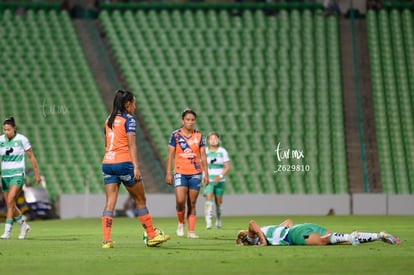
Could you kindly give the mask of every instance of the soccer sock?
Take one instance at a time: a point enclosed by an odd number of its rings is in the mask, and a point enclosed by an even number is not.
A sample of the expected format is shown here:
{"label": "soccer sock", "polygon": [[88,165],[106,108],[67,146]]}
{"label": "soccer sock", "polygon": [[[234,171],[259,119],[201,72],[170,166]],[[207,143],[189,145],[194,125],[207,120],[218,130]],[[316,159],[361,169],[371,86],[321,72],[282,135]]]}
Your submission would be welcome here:
{"label": "soccer sock", "polygon": [[185,224],[185,210],[177,210],[176,212],[178,220],[179,223],[181,224]]}
{"label": "soccer sock", "polygon": [[213,201],[211,200],[206,200],[205,203],[205,218],[207,226],[211,226],[211,222],[213,214]]}
{"label": "soccer sock", "polygon": [[360,243],[363,243],[376,241],[380,239],[379,234],[375,233],[359,232],[358,233],[358,238]]}
{"label": "soccer sock", "polygon": [[216,216],[217,220],[221,220],[222,206],[222,204],[217,204],[216,207]]}
{"label": "soccer sock", "polygon": [[103,237],[103,241],[111,241],[111,240],[110,236],[112,227],[113,219],[113,212],[109,211],[104,211],[102,217],[102,221]]}
{"label": "soccer sock", "polygon": [[348,242],[350,238],[350,234],[338,233],[332,233],[331,235],[330,233],[329,240],[330,244],[335,244],[339,243]]}
{"label": "soccer sock", "polygon": [[192,214],[188,215],[188,232],[193,232],[195,231],[196,217],[195,215],[190,215]]}
{"label": "soccer sock", "polygon": [[17,222],[21,227],[25,222],[25,220],[24,220],[22,215],[17,215],[19,216],[14,217],[14,221]]}
{"label": "soccer sock", "polygon": [[155,235],[155,233],[152,218],[147,208],[145,206],[144,208],[136,209],[136,213],[138,217],[138,219],[142,225],[147,234],[148,238],[148,239],[152,239]]}
{"label": "soccer sock", "polygon": [[13,225],[13,219],[6,219],[5,224],[5,231],[3,232],[7,233],[10,233],[12,229]]}

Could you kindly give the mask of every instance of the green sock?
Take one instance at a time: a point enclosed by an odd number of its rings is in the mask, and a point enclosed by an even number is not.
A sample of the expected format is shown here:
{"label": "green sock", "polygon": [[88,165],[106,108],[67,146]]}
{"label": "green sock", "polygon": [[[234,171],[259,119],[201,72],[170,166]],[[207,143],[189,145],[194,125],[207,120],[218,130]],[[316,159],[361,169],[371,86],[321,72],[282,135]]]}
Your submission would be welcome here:
{"label": "green sock", "polygon": [[25,221],[23,218],[23,215],[19,215],[15,217],[14,216],[14,221],[18,223],[19,225],[23,225]]}

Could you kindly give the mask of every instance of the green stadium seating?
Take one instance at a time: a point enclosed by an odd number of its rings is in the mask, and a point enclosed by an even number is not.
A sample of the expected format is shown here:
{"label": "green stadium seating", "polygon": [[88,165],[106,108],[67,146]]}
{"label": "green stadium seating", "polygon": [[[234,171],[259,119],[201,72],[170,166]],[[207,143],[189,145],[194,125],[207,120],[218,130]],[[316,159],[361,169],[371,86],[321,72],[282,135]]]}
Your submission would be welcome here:
{"label": "green stadium seating", "polygon": [[[187,106],[194,108],[198,114],[198,128],[204,132],[219,131],[222,135],[223,144],[229,151],[234,169],[229,175],[229,193],[348,193],[345,152],[338,37],[338,23],[336,17],[323,17],[311,10],[279,10],[276,16],[267,16],[263,10],[242,9],[239,16],[235,16],[225,9],[214,9],[154,10],[150,8],[133,11],[105,10],[101,12],[99,18],[123,73],[129,84],[138,95],[138,108],[143,109],[144,119],[161,155],[166,159],[166,146],[170,132],[178,127],[180,122],[179,113]],[[285,147],[303,149],[306,157],[300,160],[289,160],[279,163],[274,150],[279,142]],[[274,173],[277,164],[288,164],[309,165],[311,171],[298,173]]]}
{"label": "green stadium seating", "polygon": [[411,100],[414,88],[413,81],[414,74],[412,69],[414,48],[413,37],[413,12],[406,9],[402,10],[391,9],[376,12],[370,10],[367,14],[368,39],[370,54],[370,61],[374,96],[375,118],[379,157],[383,189],[385,193],[400,194],[412,194],[414,185],[413,174],[414,165],[411,159],[411,153],[414,146],[413,124],[413,104]]}
{"label": "green stadium seating", "polygon": [[92,193],[103,193],[103,188],[100,164],[103,152],[102,124],[106,116],[106,109],[86,60],[74,27],[67,12],[56,10],[28,9],[24,15],[16,16],[9,8],[0,12],[0,21],[2,28],[0,35],[0,46],[2,54],[2,66],[0,66],[0,92],[1,96],[0,114],[4,117],[12,114],[16,118],[20,132],[29,138],[38,161],[41,172],[45,174],[51,199],[54,200],[60,193],[75,194],[85,193],[86,181]]}

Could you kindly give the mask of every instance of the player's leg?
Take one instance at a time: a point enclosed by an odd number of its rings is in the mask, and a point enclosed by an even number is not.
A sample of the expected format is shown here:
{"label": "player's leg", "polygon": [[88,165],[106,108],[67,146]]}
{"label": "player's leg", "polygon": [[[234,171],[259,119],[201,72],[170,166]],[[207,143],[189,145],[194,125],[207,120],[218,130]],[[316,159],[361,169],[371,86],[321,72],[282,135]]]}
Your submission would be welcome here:
{"label": "player's leg", "polygon": [[[10,237],[11,232],[13,224],[13,219],[11,219],[7,218],[8,212],[8,205],[6,204],[7,209],[6,214],[6,219],[5,223],[4,232],[1,236],[0,238],[3,239],[9,239]],[[5,190],[7,189],[3,188],[3,193],[4,201],[7,202],[9,197],[9,193],[8,188],[6,192]]]}
{"label": "player's leg", "polygon": [[101,219],[103,236],[102,248],[112,248],[113,246],[111,238],[111,233],[113,221],[113,214],[117,203],[120,181],[121,183],[119,176],[117,175],[117,171],[120,167],[116,164],[102,164],[102,168],[103,178],[106,200]]}
{"label": "player's leg", "polygon": [[210,185],[205,186],[204,193],[205,191],[205,205],[204,210],[206,226],[207,229],[211,229],[212,224],[213,210],[213,206],[214,202],[213,200],[214,196],[213,194],[214,188],[214,184],[212,183],[208,184]]}
{"label": "player's leg", "polygon": [[[306,244],[309,245],[319,245],[340,244],[351,244],[355,245],[358,243],[353,243],[351,239],[352,239],[352,234],[348,234],[336,233],[336,238],[340,239],[336,242],[332,242],[331,239],[331,234],[330,232],[324,235],[320,235],[319,233],[314,233],[309,235],[306,239]],[[338,236],[342,236],[340,237],[338,238]]]}
{"label": "player's leg", "polygon": [[326,245],[332,243],[330,237],[332,234],[324,228],[316,224],[307,223],[303,224],[299,224],[292,226],[289,230],[288,237],[290,245]]}
{"label": "player's leg", "polygon": [[2,239],[6,239],[10,238],[11,231],[13,227],[14,218],[14,214],[16,207],[16,200],[17,196],[20,192],[21,188],[17,185],[13,184],[10,184],[8,191],[4,193],[4,196],[7,208],[6,220],[5,225],[5,229],[4,233],[1,237]]}
{"label": "player's leg", "polygon": [[112,248],[111,232],[113,223],[113,215],[114,211],[117,201],[119,189],[119,183],[106,183],[105,186],[106,201],[102,215],[102,219],[103,241],[103,248]]}
{"label": "player's leg", "polygon": [[[296,225],[292,227],[289,231],[289,239],[294,238],[294,244],[301,245],[305,244],[310,245],[316,245],[339,244],[347,244],[358,245],[359,243],[356,231],[350,234],[335,232],[331,232],[323,227],[316,224],[306,223],[307,224]],[[320,236],[310,236],[316,233]]]}
{"label": "player's leg", "polygon": [[12,229],[15,216],[19,216],[18,222],[20,225],[24,225],[24,236],[19,235],[19,239],[24,239],[26,232],[31,229],[25,224],[20,211],[17,207],[16,200],[21,191],[21,189],[24,183],[24,176],[16,176],[18,177],[2,178],[2,187],[5,203],[6,201],[7,210],[5,226],[4,234],[0,238],[2,239],[6,239],[10,238],[10,234]]}
{"label": "player's leg", "polygon": [[378,241],[382,241],[389,244],[399,244],[400,242],[399,238],[388,233],[384,232],[376,233],[362,232],[358,232],[357,234],[359,242],[360,243],[364,243]]}
{"label": "player's leg", "polygon": [[131,196],[135,201],[136,206],[135,213],[142,226],[146,232],[148,237],[148,246],[156,246],[170,239],[170,235],[164,235],[156,234],[153,224],[153,221],[151,216],[146,205],[146,201],[145,190],[142,178],[137,181],[131,185],[124,183],[127,190]]}
{"label": "player's leg", "polygon": [[13,220],[20,225],[20,233],[18,238],[21,239],[25,239],[27,234],[31,229],[31,228],[27,222],[25,220],[22,213],[18,207],[16,205],[14,213],[14,217]]}
{"label": "player's leg", "polygon": [[177,229],[176,234],[180,237],[184,236],[185,214],[187,197],[188,189],[188,183],[185,176],[181,174],[175,173],[174,176],[174,182],[176,202],[176,213],[178,221]]}
{"label": "player's leg", "polygon": [[221,228],[222,224],[221,222],[222,210],[223,196],[225,188],[224,182],[220,182],[215,186],[214,191],[215,198],[216,214],[216,227],[217,229]]}
{"label": "player's leg", "polygon": [[201,172],[200,174],[193,175],[189,178],[188,185],[189,183],[188,195],[187,206],[188,210],[187,214],[188,224],[188,232],[187,237],[190,238],[197,238],[199,237],[195,234],[196,216],[196,204],[200,189],[202,177],[202,176]]}
{"label": "player's leg", "polygon": [[18,207],[17,206],[17,199],[19,196],[23,187],[24,183],[24,179],[23,175],[18,177],[13,177],[11,184],[11,186],[17,186],[18,188],[17,192],[15,196],[15,205],[13,213],[13,220],[19,224],[21,228],[20,229],[19,239],[25,239],[26,237],[27,232],[29,232],[31,228],[30,227],[25,221],[23,217],[22,213]]}
{"label": "player's leg", "polygon": [[313,233],[309,235],[305,238],[306,245],[327,245],[330,243],[329,240],[329,236],[326,235],[322,236],[318,233]]}

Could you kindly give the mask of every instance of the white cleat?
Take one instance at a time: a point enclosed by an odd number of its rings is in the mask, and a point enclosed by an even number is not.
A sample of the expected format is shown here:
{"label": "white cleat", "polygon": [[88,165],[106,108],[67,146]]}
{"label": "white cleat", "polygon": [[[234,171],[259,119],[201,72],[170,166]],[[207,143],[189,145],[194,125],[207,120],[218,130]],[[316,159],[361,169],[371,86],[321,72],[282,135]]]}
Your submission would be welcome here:
{"label": "white cleat", "polygon": [[221,221],[222,220],[218,219],[216,221],[216,228],[219,229],[221,228]]}
{"label": "white cleat", "polygon": [[1,235],[0,239],[10,239],[10,232],[6,232],[4,233],[2,234],[4,235]]}
{"label": "white cleat", "polygon": [[181,237],[184,236],[184,224],[178,223],[177,230],[176,232],[177,236]]}
{"label": "white cleat", "polygon": [[210,218],[210,220],[206,219],[206,229],[211,229],[212,227],[212,223]]}
{"label": "white cleat", "polygon": [[18,237],[18,239],[25,239],[27,234],[31,229],[31,227],[26,223],[25,223],[21,226],[21,230],[20,233]]}
{"label": "white cleat", "polygon": [[384,243],[386,243],[394,245],[399,245],[401,241],[400,240],[399,238],[388,233],[384,232],[380,232],[379,235],[381,239]]}
{"label": "white cleat", "polygon": [[187,237],[188,238],[193,239],[197,239],[200,237],[194,233],[196,232],[188,232]]}

